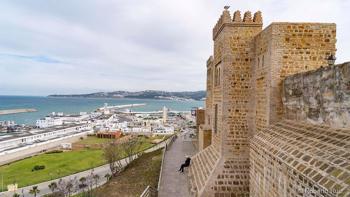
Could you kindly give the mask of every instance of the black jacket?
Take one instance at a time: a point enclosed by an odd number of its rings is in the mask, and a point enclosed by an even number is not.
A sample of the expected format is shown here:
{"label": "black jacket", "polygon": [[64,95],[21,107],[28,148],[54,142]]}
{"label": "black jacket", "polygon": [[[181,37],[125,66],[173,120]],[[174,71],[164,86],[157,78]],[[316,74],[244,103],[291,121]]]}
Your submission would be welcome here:
{"label": "black jacket", "polygon": [[188,158],[186,159],[184,164],[187,166],[189,166],[191,161],[191,158]]}

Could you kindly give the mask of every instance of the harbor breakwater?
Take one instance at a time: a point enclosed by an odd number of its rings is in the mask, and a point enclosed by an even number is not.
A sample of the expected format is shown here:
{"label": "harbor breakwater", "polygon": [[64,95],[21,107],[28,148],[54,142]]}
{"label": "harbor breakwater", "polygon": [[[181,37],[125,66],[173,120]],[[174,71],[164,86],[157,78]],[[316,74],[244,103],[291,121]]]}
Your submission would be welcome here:
{"label": "harbor breakwater", "polygon": [[37,110],[33,108],[27,108],[29,109],[24,108],[22,109],[12,109],[0,110],[0,115],[14,114],[19,113],[25,113],[32,112],[36,112]]}

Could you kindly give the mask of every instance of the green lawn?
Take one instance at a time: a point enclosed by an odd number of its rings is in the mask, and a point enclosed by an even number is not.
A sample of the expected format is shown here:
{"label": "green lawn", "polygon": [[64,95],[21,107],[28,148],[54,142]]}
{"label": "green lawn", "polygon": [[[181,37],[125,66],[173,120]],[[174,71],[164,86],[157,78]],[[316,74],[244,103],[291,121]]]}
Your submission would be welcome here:
{"label": "green lawn", "polygon": [[[43,154],[15,162],[8,165],[0,166],[0,176],[3,175],[4,179],[4,187],[9,184],[14,184],[12,183],[17,182],[19,187],[36,184],[42,182],[83,171],[91,168],[99,166],[106,163],[103,157],[103,151],[100,149],[90,149],[86,148],[81,150],[77,150],[60,153],[48,154]],[[110,139],[101,139],[94,137],[89,137],[76,143],[87,144],[106,143]],[[154,139],[150,138],[141,137],[142,144],[140,147],[140,151],[148,148],[154,145],[150,142]],[[45,165],[45,169],[37,171],[32,172],[32,168],[36,165]]]}
{"label": "green lawn", "polygon": [[98,144],[102,144],[112,141],[112,139],[103,138],[99,138],[92,136],[88,136],[88,137],[83,139],[83,140],[78,141],[77,144],[87,145]]}
{"label": "green lawn", "polygon": [[[0,174],[2,174],[4,178],[4,185],[13,184],[11,183],[17,182],[19,187],[34,184],[68,175],[77,172],[89,169],[90,168],[104,164],[105,162],[102,155],[102,150],[81,150],[79,151],[73,151],[60,153],[50,154],[44,154],[36,156],[13,163],[9,165],[5,165],[0,167]],[[36,165],[45,165],[45,169],[32,172],[32,168]]]}

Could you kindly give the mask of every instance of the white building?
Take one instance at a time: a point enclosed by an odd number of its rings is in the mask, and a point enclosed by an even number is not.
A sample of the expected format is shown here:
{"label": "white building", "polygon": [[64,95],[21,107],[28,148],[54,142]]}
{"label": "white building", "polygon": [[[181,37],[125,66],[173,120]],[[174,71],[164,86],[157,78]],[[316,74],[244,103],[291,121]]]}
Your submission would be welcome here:
{"label": "white building", "polygon": [[123,122],[119,122],[115,123],[112,124],[112,130],[121,130],[121,131],[125,130],[128,126],[128,122],[124,121]]}
{"label": "white building", "polygon": [[51,117],[45,117],[45,118],[37,120],[36,122],[36,126],[40,128],[45,128],[55,126],[63,125],[63,120],[61,118]]}
{"label": "white building", "polygon": [[0,121],[0,126],[6,127],[9,126],[14,126],[15,124],[15,122],[13,121]]}
{"label": "white building", "polygon": [[154,134],[164,134],[168,135],[169,134],[173,134],[174,132],[174,127],[170,126],[159,126],[161,127],[154,128],[153,131]]}
{"label": "white building", "polygon": [[0,152],[9,149],[17,148],[22,146],[31,145],[35,143],[38,143],[51,140],[54,139],[66,137],[83,132],[85,132],[92,129],[90,125],[86,124],[87,125],[82,125],[78,126],[55,130],[49,131],[43,131],[33,134],[21,137],[15,137],[8,139],[0,139]]}
{"label": "white building", "polygon": [[69,115],[61,117],[62,121],[65,123],[75,123],[86,120],[90,118],[90,115],[86,114],[82,115]]}
{"label": "white building", "polygon": [[152,128],[140,127],[128,127],[124,129],[123,132],[126,133],[150,133],[152,132],[151,129]]}
{"label": "white building", "polygon": [[56,113],[57,112],[52,112],[51,116],[46,117],[38,120],[36,122],[36,126],[40,128],[44,128],[66,124],[75,123],[84,123],[92,117],[96,117],[96,114],[88,114],[85,112],[80,112],[80,114],[78,115],[63,115],[63,113],[62,112]]}

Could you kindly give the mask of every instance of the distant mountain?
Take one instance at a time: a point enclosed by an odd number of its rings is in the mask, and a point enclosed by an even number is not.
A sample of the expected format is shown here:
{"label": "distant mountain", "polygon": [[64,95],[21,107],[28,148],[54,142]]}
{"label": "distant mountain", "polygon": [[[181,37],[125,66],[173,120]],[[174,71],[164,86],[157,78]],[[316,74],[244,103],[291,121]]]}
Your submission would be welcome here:
{"label": "distant mountain", "polygon": [[135,92],[123,91],[103,92],[99,92],[86,94],[79,94],[61,95],[59,94],[49,95],[49,97],[67,97],[98,98],[128,98],[149,99],[156,99],[177,100],[200,100],[204,99],[206,95],[206,91],[193,91],[173,92],[161,91],[151,90],[148,90],[144,91],[139,91]]}

